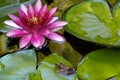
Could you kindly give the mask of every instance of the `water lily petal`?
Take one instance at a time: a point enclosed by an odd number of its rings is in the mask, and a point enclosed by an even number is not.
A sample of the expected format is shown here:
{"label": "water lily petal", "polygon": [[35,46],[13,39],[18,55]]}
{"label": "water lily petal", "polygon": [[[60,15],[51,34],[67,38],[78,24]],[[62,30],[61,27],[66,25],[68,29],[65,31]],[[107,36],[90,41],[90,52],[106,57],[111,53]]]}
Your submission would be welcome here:
{"label": "water lily petal", "polygon": [[57,7],[52,8],[49,12],[49,17],[52,17],[56,11],[57,9]]}
{"label": "water lily petal", "polygon": [[20,37],[28,33],[29,32],[27,32],[23,30],[12,30],[6,33],[8,34],[5,34],[9,37]]}
{"label": "water lily petal", "polygon": [[49,12],[48,11],[45,17],[47,19],[44,24],[49,24],[49,23],[52,19],[53,16],[57,9],[57,7],[52,8]]}
{"label": "water lily petal", "polygon": [[20,19],[20,18],[12,14],[7,15],[17,24],[21,26],[22,28],[23,24]]}
{"label": "water lily petal", "polygon": [[12,14],[7,15],[18,25],[25,29],[26,30],[31,31],[31,29],[30,28],[25,26],[22,22],[20,18]]}
{"label": "water lily petal", "polygon": [[47,35],[44,36],[46,37],[54,41],[54,42],[61,43],[65,42],[65,38],[58,34],[53,32],[51,32]]}
{"label": "water lily petal", "polygon": [[50,29],[50,31],[55,32],[61,29],[63,29],[63,27],[56,27],[58,28],[54,28]]}
{"label": "water lily petal", "polygon": [[21,21],[22,19],[24,23],[25,22],[27,21],[27,15],[20,9],[18,9],[19,17],[20,15]]}
{"label": "water lily petal", "polygon": [[21,48],[23,48],[27,46],[31,40],[32,36],[32,34],[28,34],[24,36],[20,39],[19,46]]}
{"label": "water lily petal", "polygon": [[61,27],[67,24],[67,22],[63,21],[58,21],[54,22],[50,24],[48,24],[47,28],[50,29]]}
{"label": "water lily petal", "polygon": [[21,3],[20,9],[27,15],[28,15],[27,11],[27,7],[22,4]]}
{"label": "water lily petal", "polygon": [[33,45],[33,46],[37,48],[38,47],[42,47],[45,42],[45,38],[44,37],[39,35],[40,34],[33,34],[31,41],[31,42]]}
{"label": "water lily petal", "polygon": [[34,16],[34,10],[31,4],[29,4],[28,9],[28,13],[31,18]]}
{"label": "water lily petal", "polygon": [[58,20],[60,18],[58,17],[52,17],[52,18],[49,22],[48,24],[50,24]]}
{"label": "water lily petal", "polygon": [[50,32],[50,30],[45,29],[41,29],[43,30],[39,31],[39,34],[44,35],[48,35]]}
{"label": "water lily petal", "polygon": [[34,31],[39,32],[37,31],[41,30],[41,27],[43,26],[39,25],[35,25],[31,26],[31,29]]}
{"label": "water lily petal", "polygon": [[42,16],[46,15],[47,8],[47,4],[43,6],[40,11],[38,15],[40,17],[44,17]]}
{"label": "water lily petal", "polygon": [[40,10],[42,6],[41,1],[39,0],[37,0],[35,4],[34,5],[35,14],[36,12],[37,14]]}
{"label": "water lily petal", "polygon": [[11,20],[8,20],[4,21],[5,24],[11,27],[16,28],[22,29],[22,27],[18,25],[14,22]]}

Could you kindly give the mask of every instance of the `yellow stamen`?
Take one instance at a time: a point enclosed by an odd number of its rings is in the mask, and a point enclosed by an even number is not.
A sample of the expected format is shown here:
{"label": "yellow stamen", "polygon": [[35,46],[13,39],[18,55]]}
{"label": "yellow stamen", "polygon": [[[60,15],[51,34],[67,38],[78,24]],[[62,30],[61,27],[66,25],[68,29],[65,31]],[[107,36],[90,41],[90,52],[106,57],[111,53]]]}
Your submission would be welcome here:
{"label": "yellow stamen", "polygon": [[31,21],[33,22],[31,23],[38,24],[39,24],[38,19],[39,18],[33,17],[32,17]]}

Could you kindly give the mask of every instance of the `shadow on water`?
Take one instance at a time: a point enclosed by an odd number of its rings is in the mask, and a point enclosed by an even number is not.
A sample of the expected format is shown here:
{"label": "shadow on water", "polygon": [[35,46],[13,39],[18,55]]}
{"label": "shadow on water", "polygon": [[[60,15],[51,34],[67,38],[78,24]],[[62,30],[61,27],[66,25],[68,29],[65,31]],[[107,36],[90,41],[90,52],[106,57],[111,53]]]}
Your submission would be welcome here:
{"label": "shadow on water", "polygon": [[64,35],[66,39],[74,49],[80,53],[84,56],[88,53],[95,50],[105,48],[105,46],[100,45],[93,43],[83,40],[79,39],[72,35],[66,32],[64,32]]}

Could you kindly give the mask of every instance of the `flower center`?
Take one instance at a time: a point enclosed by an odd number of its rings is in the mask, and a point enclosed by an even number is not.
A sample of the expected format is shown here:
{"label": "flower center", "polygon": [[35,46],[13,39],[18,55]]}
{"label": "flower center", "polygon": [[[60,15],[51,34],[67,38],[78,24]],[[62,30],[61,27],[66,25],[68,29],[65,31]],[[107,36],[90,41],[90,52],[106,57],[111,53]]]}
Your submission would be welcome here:
{"label": "flower center", "polygon": [[38,20],[39,19],[35,17],[31,17],[33,18],[29,20],[34,24],[39,24]]}
{"label": "flower center", "polygon": [[39,25],[43,24],[43,20],[44,22],[43,18],[39,17],[41,18],[33,17],[30,19],[28,19],[28,25],[35,24],[39,24]]}

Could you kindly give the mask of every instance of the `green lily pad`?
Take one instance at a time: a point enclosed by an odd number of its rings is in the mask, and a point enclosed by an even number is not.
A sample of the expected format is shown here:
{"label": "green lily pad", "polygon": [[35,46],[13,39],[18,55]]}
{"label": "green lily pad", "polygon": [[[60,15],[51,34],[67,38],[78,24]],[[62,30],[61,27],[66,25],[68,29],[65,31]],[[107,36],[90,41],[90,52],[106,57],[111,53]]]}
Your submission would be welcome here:
{"label": "green lily pad", "polygon": [[107,80],[120,80],[120,75],[116,75],[118,76],[115,76]]}
{"label": "green lily pad", "polygon": [[35,50],[26,50],[22,51],[19,51],[14,53],[8,54],[0,58],[0,80],[30,80],[29,78],[31,74],[34,74],[36,70],[36,55],[34,51]]}
{"label": "green lily pad", "polygon": [[28,80],[42,80],[40,73],[41,72],[36,71],[35,74],[31,73],[33,74],[29,74]]}
{"label": "green lily pad", "polygon": [[79,64],[77,69],[77,73],[80,79],[81,78],[83,80],[107,80],[111,78],[113,78],[110,80],[118,80],[119,77],[117,76],[120,75],[120,68],[119,70],[120,66],[120,49],[103,49],[101,50],[94,51],[85,56]]}
{"label": "green lily pad", "polygon": [[81,39],[93,42],[107,46],[120,46],[120,16],[119,17],[120,11],[120,4],[119,6],[120,0],[116,2],[114,6],[113,6],[111,10],[108,4],[105,0],[88,0],[83,2],[82,2],[75,5],[66,10],[64,14],[63,15],[63,20],[67,21],[68,23],[68,25],[64,27],[65,30],[75,36]]}
{"label": "green lily pad", "polygon": [[78,80],[75,74],[69,75],[63,75],[58,73],[56,67],[54,66],[58,63],[61,63],[67,66],[73,67],[72,66],[68,61],[67,61],[63,58],[59,56],[56,54],[52,54],[48,56],[49,57],[44,58],[42,62],[40,64],[38,68],[38,72],[39,70],[42,78],[42,80]]}

